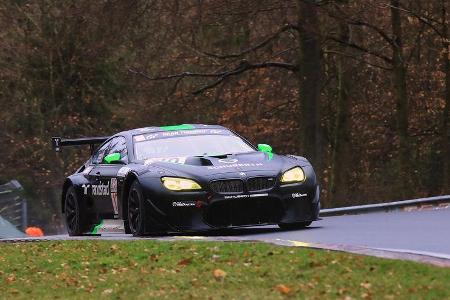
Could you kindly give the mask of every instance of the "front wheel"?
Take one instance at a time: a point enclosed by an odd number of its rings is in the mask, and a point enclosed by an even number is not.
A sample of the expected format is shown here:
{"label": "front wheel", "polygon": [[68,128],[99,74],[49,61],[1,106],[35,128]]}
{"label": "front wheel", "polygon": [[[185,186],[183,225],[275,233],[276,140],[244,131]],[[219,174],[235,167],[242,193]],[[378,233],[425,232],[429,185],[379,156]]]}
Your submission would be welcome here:
{"label": "front wheel", "polygon": [[282,223],[278,224],[279,227],[284,230],[291,230],[302,229],[309,226],[313,222],[309,221],[308,222],[304,222],[288,223]]}
{"label": "front wheel", "polygon": [[144,202],[144,198],[143,194],[142,189],[138,181],[137,180],[132,183],[129,193],[128,200],[128,225],[131,233],[135,236],[141,236],[146,234],[146,206]]}

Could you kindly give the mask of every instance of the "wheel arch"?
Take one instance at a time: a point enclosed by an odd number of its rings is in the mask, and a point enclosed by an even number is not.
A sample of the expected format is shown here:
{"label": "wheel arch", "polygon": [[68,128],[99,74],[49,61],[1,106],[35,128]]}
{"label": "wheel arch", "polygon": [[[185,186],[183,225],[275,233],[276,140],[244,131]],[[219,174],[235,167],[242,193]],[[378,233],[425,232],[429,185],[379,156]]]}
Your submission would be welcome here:
{"label": "wheel arch", "polygon": [[129,193],[132,183],[136,180],[138,180],[138,176],[134,173],[130,172],[125,179],[124,182],[122,193],[121,209],[122,213],[122,218],[123,220],[127,220],[128,216],[128,197]]}
{"label": "wheel arch", "polygon": [[73,183],[71,179],[70,178],[66,178],[65,183],[64,181],[61,197],[61,212],[64,213],[65,211],[65,202],[66,194],[69,188],[69,187],[73,186]]}

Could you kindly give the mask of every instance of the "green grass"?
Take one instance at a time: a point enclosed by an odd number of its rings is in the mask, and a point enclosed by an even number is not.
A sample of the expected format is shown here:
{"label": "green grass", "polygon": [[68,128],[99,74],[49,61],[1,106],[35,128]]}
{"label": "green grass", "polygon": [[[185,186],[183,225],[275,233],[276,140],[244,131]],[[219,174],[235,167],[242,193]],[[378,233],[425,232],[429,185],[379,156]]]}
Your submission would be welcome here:
{"label": "green grass", "polygon": [[450,269],[411,262],[390,260],[342,253],[277,246],[261,243],[202,242],[196,241],[167,242],[145,240],[147,241],[69,241],[9,244],[0,244],[0,298],[73,298],[143,299],[156,298],[179,299],[286,299],[291,298],[324,299],[334,298],[345,299],[450,299]]}

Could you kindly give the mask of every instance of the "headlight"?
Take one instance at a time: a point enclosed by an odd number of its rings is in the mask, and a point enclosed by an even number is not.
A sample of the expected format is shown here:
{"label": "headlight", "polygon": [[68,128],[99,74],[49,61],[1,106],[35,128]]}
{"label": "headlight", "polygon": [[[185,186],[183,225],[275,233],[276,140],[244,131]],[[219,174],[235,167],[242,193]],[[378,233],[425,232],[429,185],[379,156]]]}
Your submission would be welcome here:
{"label": "headlight", "polygon": [[299,167],[295,167],[283,173],[282,177],[281,178],[281,183],[296,183],[305,181],[306,177],[304,171]]}
{"label": "headlight", "polygon": [[167,189],[175,191],[192,190],[200,190],[201,186],[196,182],[190,179],[181,178],[173,177],[162,177],[161,179],[163,183],[163,184]]}

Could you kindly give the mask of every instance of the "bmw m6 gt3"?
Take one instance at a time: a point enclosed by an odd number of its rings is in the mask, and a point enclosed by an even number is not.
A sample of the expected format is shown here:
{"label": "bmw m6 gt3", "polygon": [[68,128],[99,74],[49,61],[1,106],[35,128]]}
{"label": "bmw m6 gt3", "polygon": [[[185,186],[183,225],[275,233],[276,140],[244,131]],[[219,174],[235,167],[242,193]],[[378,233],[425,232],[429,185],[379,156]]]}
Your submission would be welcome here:
{"label": "bmw m6 gt3", "polygon": [[54,136],[52,143],[55,150],[60,152],[62,147],[90,144],[92,155],[76,172],[65,179],[62,190],[61,205],[69,235],[99,234],[106,224],[121,224],[122,230],[135,236],[162,234],[174,231],[195,231],[222,228],[275,224],[283,228],[299,228],[307,226],[317,219],[320,207],[318,183],[313,168],[308,160],[299,156],[274,154],[270,146],[265,144],[254,145],[233,131],[221,126],[183,124],[185,125],[140,128],[121,132],[109,137],[66,139]]}

